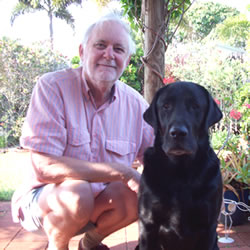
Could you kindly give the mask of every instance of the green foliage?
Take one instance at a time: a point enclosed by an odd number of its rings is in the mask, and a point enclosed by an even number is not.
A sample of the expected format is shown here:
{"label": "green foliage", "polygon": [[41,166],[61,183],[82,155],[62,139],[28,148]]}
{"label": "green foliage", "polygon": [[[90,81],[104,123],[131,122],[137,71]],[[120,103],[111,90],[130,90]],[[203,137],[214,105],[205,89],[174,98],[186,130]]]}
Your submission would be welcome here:
{"label": "green foliage", "polygon": [[132,55],[130,62],[128,66],[125,70],[123,74],[120,79],[125,83],[137,90],[139,92],[143,91],[142,90],[143,77],[142,73],[144,72],[139,72],[140,66],[141,68],[141,63],[140,59],[143,55],[143,51],[141,48],[137,47],[136,54]]}
{"label": "green foliage", "polygon": [[217,26],[215,32],[217,36],[221,41],[226,43],[232,46],[237,47],[245,48],[247,44],[247,40],[250,39],[250,32],[249,34],[250,28],[250,22],[247,18],[246,16],[241,14],[242,15],[239,15],[227,18],[225,21]]}
{"label": "green foliage", "polygon": [[[82,0],[52,0],[53,7],[54,6],[58,8],[66,8],[70,5],[72,4],[76,4],[80,5],[82,2]],[[39,0],[35,0],[36,2],[40,2]],[[24,0],[26,1],[28,0]],[[100,1],[102,0],[98,0]]]}
{"label": "green foliage", "polygon": [[188,32],[187,34],[184,29],[180,29],[180,33],[182,30],[182,39],[194,40],[201,39],[202,39],[209,35],[211,31],[215,28],[217,24],[222,23],[226,18],[240,14],[238,13],[240,12],[235,9],[218,3],[208,2],[198,2],[193,5],[187,12],[185,16],[188,23],[192,30],[192,33]]}
{"label": "green foliage", "polygon": [[223,100],[225,106],[233,108],[238,108],[249,101],[247,96],[249,89],[249,83],[247,83],[247,79],[249,79],[248,63],[246,59],[244,61],[244,55],[238,58],[232,55],[231,51],[222,50],[218,47],[216,45],[210,44],[205,45],[201,44],[190,43],[190,44],[175,46],[170,46],[170,50],[166,53],[166,75],[173,74],[177,79],[193,81],[201,84],[208,88],[215,98],[222,102]]}
{"label": "green foliage", "polygon": [[71,64],[72,68],[76,68],[80,66],[80,57],[78,56],[74,56],[71,60]]}
{"label": "green foliage", "polygon": [[225,149],[226,145],[224,147],[224,143],[228,140],[229,140],[234,143],[236,143],[238,140],[238,136],[233,134],[232,135],[228,134],[228,131],[226,130],[219,130],[213,133],[212,132],[211,139],[211,145],[212,145],[214,150],[219,151],[223,146]]}
{"label": "green foliage", "polygon": [[140,0],[120,0],[121,4],[122,4],[122,8],[124,12],[124,15],[126,15],[130,24],[132,29],[136,31],[138,31],[138,28],[141,28],[141,24],[139,20],[141,17],[141,7],[142,1]]}
{"label": "green foliage", "polygon": [[20,44],[16,41],[11,40],[7,38],[2,38],[0,41],[0,116],[0,127],[2,132],[6,136],[7,134],[8,146],[17,144],[21,131],[22,124],[24,120],[32,91],[34,85],[39,77],[46,72],[53,71],[67,67],[67,61],[65,57],[49,50],[47,44],[37,44],[37,47],[31,48],[26,47]]}
{"label": "green foliage", "polygon": [[225,187],[237,193],[235,189],[242,188],[249,188],[250,178],[250,168],[249,144],[242,136],[237,136],[238,141],[229,140],[226,145],[226,147],[219,156],[221,163],[221,169],[224,183]]}
{"label": "green foliage", "polygon": [[6,137],[3,133],[3,130],[1,134],[2,134],[4,135],[0,135],[0,149],[5,148],[7,148],[7,141]]}
{"label": "green foliage", "polygon": [[[171,40],[173,35],[176,31],[179,26],[179,21],[180,23],[183,17],[183,16],[186,11],[190,6],[192,2],[191,0],[171,0],[169,1],[165,0],[165,7],[164,5],[165,13],[165,20],[166,37],[167,43],[171,42]],[[142,1],[140,0],[121,0],[123,11],[124,9],[124,15],[126,15],[130,23],[133,30],[138,31],[138,29],[144,30],[145,29],[144,20],[144,16],[142,16],[146,13],[142,13],[141,9]]]}
{"label": "green foliage", "polygon": [[[192,44],[188,44],[177,46],[170,46],[165,58],[166,62],[166,76],[172,75],[176,79],[196,82],[206,87],[217,100],[219,103],[224,115],[220,125],[226,127],[231,126],[233,131],[237,131],[239,126],[245,130],[249,129],[247,127],[250,122],[248,105],[250,102],[249,98],[250,84],[247,80],[249,79],[250,75],[248,62],[243,57],[238,59],[233,57],[230,51],[221,51],[220,48],[213,45],[206,45],[190,43]],[[238,120],[232,117],[232,111],[240,112],[241,118]]]}

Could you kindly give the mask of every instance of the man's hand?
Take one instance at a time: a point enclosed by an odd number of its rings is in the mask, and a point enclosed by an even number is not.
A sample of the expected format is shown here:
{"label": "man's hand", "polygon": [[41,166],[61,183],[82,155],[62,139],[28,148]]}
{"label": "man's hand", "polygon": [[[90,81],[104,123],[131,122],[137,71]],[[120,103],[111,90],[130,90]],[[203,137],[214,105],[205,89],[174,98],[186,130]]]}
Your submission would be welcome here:
{"label": "man's hand", "polygon": [[140,181],[141,175],[138,171],[132,168],[131,169],[130,168],[131,172],[131,173],[129,178],[125,181],[127,186],[133,191],[137,193],[138,193]]}

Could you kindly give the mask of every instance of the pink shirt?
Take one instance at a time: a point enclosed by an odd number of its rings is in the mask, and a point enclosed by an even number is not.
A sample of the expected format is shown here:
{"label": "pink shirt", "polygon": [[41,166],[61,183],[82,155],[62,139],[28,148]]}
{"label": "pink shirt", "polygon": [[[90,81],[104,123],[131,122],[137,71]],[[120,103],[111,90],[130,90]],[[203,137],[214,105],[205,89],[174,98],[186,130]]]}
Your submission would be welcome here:
{"label": "pink shirt", "polygon": [[[114,84],[112,98],[106,103],[97,109],[90,91],[86,82],[82,77],[82,67],[75,69],[69,69],[45,74],[40,78],[33,91],[31,102],[24,125],[20,143],[24,148],[59,156],[63,155],[94,162],[117,162],[131,167],[136,158],[142,160],[143,154],[146,148],[152,145],[153,141],[153,129],[144,121],[142,116],[148,105],[141,95],[131,87],[119,81]],[[33,175],[25,183],[26,190],[30,190],[34,187],[41,185],[34,175],[32,166],[28,172]],[[16,202],[21,196],[17,190],[13,198],[14,208]],[[22,187],[22,195],[25,193]]]}

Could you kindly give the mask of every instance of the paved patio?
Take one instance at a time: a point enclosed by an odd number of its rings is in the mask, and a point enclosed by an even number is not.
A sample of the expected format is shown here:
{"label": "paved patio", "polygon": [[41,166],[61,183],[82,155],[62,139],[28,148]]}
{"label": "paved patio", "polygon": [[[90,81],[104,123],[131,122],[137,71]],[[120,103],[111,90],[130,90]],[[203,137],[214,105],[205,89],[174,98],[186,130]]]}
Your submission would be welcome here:
{"label": "paved patio", "polygon": [[[12,222],[11,213],[10,202],[0,202],[0,249],[15,250],[38,250],[45,249],[47,244],[47,240],[46,236],[42,233],[38,234],[29,233],[22,229],[19,225]],[[111,250],[134,250],[137,243],[138,237],[138,225],[139,224],[135,223],[111,235],[103,241],[108,245]],[[241,226],[233,227],[231,231],[229,236],[235,240],[233,244],[225,244],[219,243],[220,249],[239,250],[250,250],[250,221],[246,224]],[[76,250],[80,236],[73,238],[70,243],[70,250]],[[219,224],[218,229],[219,236],[224,237],[224,226]],[[151,250],[157,250],[156,248]]]}

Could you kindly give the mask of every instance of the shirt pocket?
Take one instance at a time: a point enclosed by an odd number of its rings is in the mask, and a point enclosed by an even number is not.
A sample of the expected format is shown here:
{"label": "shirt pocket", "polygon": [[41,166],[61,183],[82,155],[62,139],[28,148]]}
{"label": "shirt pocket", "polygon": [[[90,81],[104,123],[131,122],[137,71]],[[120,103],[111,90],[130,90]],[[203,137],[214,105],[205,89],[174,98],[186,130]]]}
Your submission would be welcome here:
{"label": "shirt pocket", "polygon": [[109,154],[110,158],[114,161],[122,163],[127,165],[129,164],[130,166],[133,162],[136,156],[136,143],[130,142],[123,140],[106,140],[105,145],[106,150]]}
{"label": "shirt pocket", "polygon": [[65,149],[64,155],[69,156],[80,159],[89,160],[90,158],[91,151],[90,148],[90,136],[88,131],[86,130],[80,131],[82,130],[76,129],[68,129],[68,134],[66,150]]}

